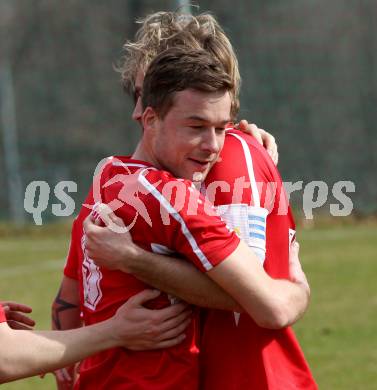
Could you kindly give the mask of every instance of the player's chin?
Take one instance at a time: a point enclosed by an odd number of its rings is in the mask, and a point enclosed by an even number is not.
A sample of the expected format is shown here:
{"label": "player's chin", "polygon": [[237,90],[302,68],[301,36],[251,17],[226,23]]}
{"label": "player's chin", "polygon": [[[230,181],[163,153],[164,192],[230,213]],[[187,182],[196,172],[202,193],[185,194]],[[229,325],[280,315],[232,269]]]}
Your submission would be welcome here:
{"label": "player's chin", "polygon": [[186,173],[185,177],[193,181],[204,181],[209,172],[211,167],[212,167],[212,164],[208,163],[209,164],[204,164],[190,163],[186,172]]}
{"label": "player's chin", "polygon": [[209,172],[205,172],[205,173],[197,170],[189,169],[183,169],[178,176],[178,177],[195,182],[204,180],[208,173]]}
{"label": "player's chin", "polygon": [[191,179],[192,181],[197,182],[203,182],[206,178],[209,172],[209,169],[205,169],[207,170],[197,171],[192,172]]}

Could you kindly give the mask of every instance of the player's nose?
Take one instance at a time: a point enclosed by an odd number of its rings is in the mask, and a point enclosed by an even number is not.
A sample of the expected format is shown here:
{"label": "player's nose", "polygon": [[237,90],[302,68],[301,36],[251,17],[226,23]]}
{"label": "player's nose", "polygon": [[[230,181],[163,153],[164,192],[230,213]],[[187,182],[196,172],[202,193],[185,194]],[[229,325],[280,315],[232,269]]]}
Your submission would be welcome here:
{"label": "player's nose", "polygon": [[216,131],[215,127],[212,127],[207,129],[207,130],[203,135],[202,149],[211,153],[218,153],[221,149],[222,143],[221,136],[218,135]]}
{"label": "player's nose", "polygon": [[142,113],[143,113],[142,108],[141,98],[139,97],[135,105],[132,115],[132,119],[140,123],[141,123]]}

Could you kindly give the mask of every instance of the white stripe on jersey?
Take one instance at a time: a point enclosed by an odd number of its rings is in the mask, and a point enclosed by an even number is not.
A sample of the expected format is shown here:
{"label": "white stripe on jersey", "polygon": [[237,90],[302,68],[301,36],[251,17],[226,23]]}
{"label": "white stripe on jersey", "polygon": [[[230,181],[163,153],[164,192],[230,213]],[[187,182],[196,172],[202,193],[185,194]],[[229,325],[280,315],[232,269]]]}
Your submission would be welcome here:
{"label": "white stripe on jersey", "polygon": [[243,149],[248,171],[250,183],[251,184],[252,194],[254,202],[254,206],[256,207],[260,207],[260,199],[259,192],[257,186],[253,167],[253,163],[251,153],[248,145],[246,141],[238,135],[233,133],[227,133],[230,135],[234,137],[240,141]]}
{"label": "white stripe on jersey", "polygon": [[[126,167],[130,166],[131,167],[136,167],[145,168],[148,166],[144,164],[130,163],[125,163],[118,161],[116,161],[112,163],[113,166]],[[151,166],[150,168],[152,168]]]}
{"label": "white stripe on jersey", "polygon": [[189,230],[185,222],[179,213],[157,189],[155,186],[153,186],[143,174],[147,171],[146,169],[142,171],[141,170],[138,180],[144,187],[150,191],[150,192],[160,203],[175,220],[180,223],[182,232],[188,241],[193,251],[200,261],[204,268],[208,271],[214,268],[205,255],[199,247],[195,239]]}

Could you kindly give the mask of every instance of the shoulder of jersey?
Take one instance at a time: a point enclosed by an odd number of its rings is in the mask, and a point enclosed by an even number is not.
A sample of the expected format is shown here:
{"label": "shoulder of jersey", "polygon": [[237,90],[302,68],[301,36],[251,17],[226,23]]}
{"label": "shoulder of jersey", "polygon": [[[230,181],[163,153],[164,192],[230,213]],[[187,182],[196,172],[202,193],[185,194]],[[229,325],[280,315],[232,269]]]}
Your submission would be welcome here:
{"label": "shoulder of jersey", "polygon": [[254,152],[258,151],[262,156],[263,157],[267,157],[268,160],[270,160],[270,157],[266,150],[252,135],[248,134],[245,133],[239,130],[232,128],[227,131],[227,142],[232,143],[232,145],[239,145],[240,148],[241,146],[241,142],[240,138],[246,142],[248,146],[254,150]]}
{"label": "shoulder of jersey", "polygon": [[122,171],[117,173],[133,174],[142,175],[150,181],[154,182],[158,182],[162,184],[170,182],[184,183],[187,187],[191,187],[193,183],[189,180],[175,177],[169,172],[164,170],[160,170],[148,164],[141,161],[136,161],[127,156],[112,156],[108,157],[102,170],[102,178],[106,177],[115,173],[114,171]]}
{"label": "shoulder of jersey", "polygon": [[181,185],[185,185],[187,187],[191,187],[193,184],[193,182],[189,180],[181,178],[177,178],[173,176],[170,172],[153,168],[148,169],[148,168],[141,173],[147,178],[155,182],[160,182],[161,184],[172,183],[176,183]]}
{"label": "shoulder of jersey", "polygon": [[104,163],[100,169],[102,176],[115,173],[114,172],[127,174],[131,174],[138,171],[149,168],[154,169],[151,165],[147,163],[142,161],[134,160],[128,156],[111,156],[105,159],[104,158]]}
{"label": "shoulder of jersey", "polygon": [[251,145],[251,146],[255,147],[260,150],[264,150],[263,146],[259,144],[259,143],[252,135],[248,134],[236,129],[232,128],[228,130],[226,134],[228,139],[237,139],[241,138],[245,141],[246,141],[249,146]]}

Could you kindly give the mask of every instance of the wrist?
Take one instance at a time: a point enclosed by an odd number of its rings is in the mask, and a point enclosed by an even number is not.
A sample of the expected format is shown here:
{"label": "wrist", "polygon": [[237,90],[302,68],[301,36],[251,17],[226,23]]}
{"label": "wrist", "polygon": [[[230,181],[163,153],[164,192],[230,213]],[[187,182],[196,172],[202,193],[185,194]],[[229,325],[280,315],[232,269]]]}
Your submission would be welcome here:
{"label": "wrist", "polygon": [[137,265],[145,254],[145,250],[140,247],[134,243],[133,242],[129,244],[128,245],[127,250],[125,251],[122,264],[123,264],[123,271],[129,273],[133,274],[136,270],[137,269]]}
{"label": "wrist", "polygon": [[114,348],[122,345],[122,342],[120,334],[118,330],[117,321],[114,320],[116,316],[109,319],[99,323],[96,325],[97,329],[93,329],[96,333],[100,335],[101,339],[98,340],[99,350],[109,349],[110,348]]}

